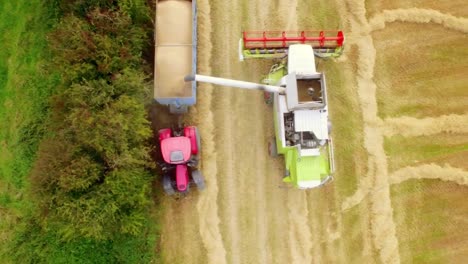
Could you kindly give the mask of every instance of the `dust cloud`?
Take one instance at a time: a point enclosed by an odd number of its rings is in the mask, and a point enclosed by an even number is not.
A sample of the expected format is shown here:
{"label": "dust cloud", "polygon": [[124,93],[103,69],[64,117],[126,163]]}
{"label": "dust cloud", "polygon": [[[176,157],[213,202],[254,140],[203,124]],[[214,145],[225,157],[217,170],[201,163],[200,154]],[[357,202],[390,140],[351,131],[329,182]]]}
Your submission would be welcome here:
{"label": "dust cloud", "polygon": [[466,33],[468,33],[468,19],[464,18],[456,17],[452,15],[442,13],[436,10],[429,9],[413,8],[403,9],[386,10],[370,19],[369,23],[372,30],[379,30],[385,28],[385,23],[393,22],[398,21],[404,22],[423,23],[433,23],[440,24],[447,28]]}
{"label": "dust cloud", "polygon": [[468,186],[468,171],[458,168],[452,167],[448,165],[442,166],[435,164],[425,164],[423,165],[403,168],[396,171],[390,175],[390,180],[391,184],[398,184],[411,179],[438,179],[443,181],[447,181],[454,182],[460,185]]}

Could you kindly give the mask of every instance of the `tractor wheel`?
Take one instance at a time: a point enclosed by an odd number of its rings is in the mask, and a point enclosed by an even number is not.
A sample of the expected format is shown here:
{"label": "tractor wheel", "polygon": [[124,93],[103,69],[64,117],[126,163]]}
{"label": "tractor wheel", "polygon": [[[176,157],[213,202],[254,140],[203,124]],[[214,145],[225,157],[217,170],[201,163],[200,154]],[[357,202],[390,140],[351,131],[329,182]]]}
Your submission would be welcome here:
{"label": "tractor wheel", "polygon": [[277,147],[276,140],[277,139],[273,139],[268,142],[268,147],[269,155],[272,157],[278,157]]}
{"label": "tractor wheel", "polygon": [[198,128],[194,126],[187,126],[189,127],[185,127],[183,132],[185,137],[187,137],[190,139],[191,147],[191,154],[195,156],[198,156],[201,150],[201,141],[200,136],[198,130]]}
{"label": "tractor wheel", "polygon": [[187,164],[189,167],[193,167],[193,168],[198,166],[199,161],[197,156],[192,156],[190,160],[187,163]]}
{"label": "tractor wheel", "polygon": [[273,101],[273,93],[269,92],[264,92],[264,100],[267,105],[272,105]]}
{"label": "tractor wheel", "polygon": [[197,147],[198,153],[197,151],[197,156],[199,156],[201,152],[201,137],[200,135],[197,127],[195,127],[196,141]]}
{"label": "tractor wheel", "polygon": [[162,129],[158,131],[159,141],[160,142],[165,139],[168,138],[170,138],[172,135],[172,130],[168,128],[164,128],[166,129]]}
{"label": "tractor wheel", "polygon": [[198,170],[194,170],[196,171],[192,171],[192,178],[195,184],[200,191],[205,189],[205,182],[201,172]]}
{"label": "tractor wheel", "polygon": [[176,191],[175,190],[172,184],[172,182],[171,178],[169,174],[164,174],[163,179],[163,188],[166,194],[169,195],[174,195]]}

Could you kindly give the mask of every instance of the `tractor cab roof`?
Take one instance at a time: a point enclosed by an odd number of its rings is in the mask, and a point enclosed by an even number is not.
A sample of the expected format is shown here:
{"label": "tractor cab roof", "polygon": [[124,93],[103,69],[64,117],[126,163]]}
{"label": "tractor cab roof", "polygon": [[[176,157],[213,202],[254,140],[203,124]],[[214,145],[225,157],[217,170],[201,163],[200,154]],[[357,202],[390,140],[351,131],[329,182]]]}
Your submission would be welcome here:
{"label": "tractor cab roof", "polygon": [[190,139],[186,137],[171,137],[161,141],[161,150],[163,158],[166,163],[175,164],[181,164],[186,162],[190,159],[191,153],[191,146]]}

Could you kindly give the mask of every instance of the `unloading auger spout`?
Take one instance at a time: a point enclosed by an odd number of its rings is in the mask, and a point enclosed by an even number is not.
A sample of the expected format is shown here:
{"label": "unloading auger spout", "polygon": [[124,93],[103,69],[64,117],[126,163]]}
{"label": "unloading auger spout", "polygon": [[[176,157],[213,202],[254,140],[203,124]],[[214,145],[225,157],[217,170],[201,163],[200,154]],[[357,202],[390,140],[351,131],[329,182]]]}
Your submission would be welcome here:
{"label": "unloading auger spout", "polygon": [[229,79],[225,78],[213,77],[204,75],[200,75],[196,74],[197,75],[189,75],[185,76],[184,81],[186,82],[193,81],[209,83],[213,84],[218,85],[233,87],[245,89],[260,90],[276,93],[284,94],[287,88],[283,87],[256,83]]}

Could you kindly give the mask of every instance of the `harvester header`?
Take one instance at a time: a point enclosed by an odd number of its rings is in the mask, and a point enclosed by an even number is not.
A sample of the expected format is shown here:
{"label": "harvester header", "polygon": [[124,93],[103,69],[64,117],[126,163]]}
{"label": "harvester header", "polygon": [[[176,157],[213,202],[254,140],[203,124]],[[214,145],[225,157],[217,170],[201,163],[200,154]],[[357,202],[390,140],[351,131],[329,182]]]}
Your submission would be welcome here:
{"label": "harvester header", "polygon": [[284,57],[287,53],[289,46],[295,44],[306,44],[311,45],[314,50],[315,55],[319,57],[336,57],[342,54],[344,39],[344,35],[342,31],[334,31],[331,30],[327,31],[243,31],[239,44],[240,61],[246,58],[279,58]]}

